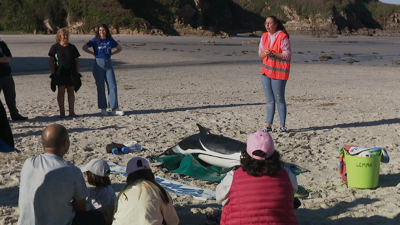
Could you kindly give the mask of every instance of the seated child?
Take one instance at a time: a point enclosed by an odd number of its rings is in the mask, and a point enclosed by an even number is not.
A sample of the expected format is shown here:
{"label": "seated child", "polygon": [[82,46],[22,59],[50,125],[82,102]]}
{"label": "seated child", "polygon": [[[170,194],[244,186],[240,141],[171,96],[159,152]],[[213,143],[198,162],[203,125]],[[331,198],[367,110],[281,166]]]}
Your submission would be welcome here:
{"label": "seated child", "polygon": [[86,176],[88,183],[94,187],[88,187],[89,195],[86,204],[86,210],[91,210],[100,208],[104,206],[113,205],[115,204],[116,196],[114,191],[111,186],[111,182],[108,176],[110,175],[110,168],[107,162],[101,159],[92,159],[88,164],[81,168],[81,170]]}
{"label": "seated child", "polygon": [[127,184],[119,195],[116,204],[113,225],[131,225],[135,224],[142,225],[159,225],[163,224],[168,225],[174,225],[179,224],[179,219],[173,206],[171,198],[162,186],[161,186],[156,182],[155,177],[150,168],[149,162],[145,159],[140,157],[135,157],[128,162],[126,171],[128,175],[127,180]]}
{"label": "seated child", "polygon": [[294,209],[294,194],[297,190],[297,182],[295,176],[291,173],[289,169],[284,168],[279,153],[275,151],[273,141],[271,137],[267,132],[259,131],[248,136],[247,146],[241,153],[240,167],[235,171],[229,172],[216,189],[216,199],[224,205],[220,223],[221,225],[228,224],[290,224],[298,225],[298,221]]}

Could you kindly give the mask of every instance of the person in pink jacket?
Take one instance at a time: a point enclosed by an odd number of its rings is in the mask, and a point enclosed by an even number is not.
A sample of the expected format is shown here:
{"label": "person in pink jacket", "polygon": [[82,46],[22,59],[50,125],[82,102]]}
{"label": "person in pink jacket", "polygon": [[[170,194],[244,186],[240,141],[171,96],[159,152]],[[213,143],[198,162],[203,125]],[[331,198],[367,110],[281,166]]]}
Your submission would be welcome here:
{"label": "person in pink jacket", "polygon": [[280,154],[275,150],[272,138],[268,133],[261,131],[257,131],[249,136],[247,142],[247,146],[241,153],[240,167],[235,171],[230,172],[217,187],[216,194],[216,199],[224,205],[221,217],[220,225],[235,224],[239,225],[248,224],[280,224],[297,225],[298,221],[294,209],[294,194],[297,190],[297,182],[290,170],[283,167],[283,163],[280,158]]}

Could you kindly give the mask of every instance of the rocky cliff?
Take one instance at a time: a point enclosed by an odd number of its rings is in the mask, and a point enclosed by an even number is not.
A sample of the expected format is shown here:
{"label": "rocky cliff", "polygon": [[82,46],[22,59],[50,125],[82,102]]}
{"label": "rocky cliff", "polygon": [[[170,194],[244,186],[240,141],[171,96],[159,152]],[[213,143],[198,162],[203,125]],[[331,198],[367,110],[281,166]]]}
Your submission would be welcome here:
{"label": "rocky cliff", "polygon": [[321,37],[337,37],[337,35],[349,35],[357,36],[355,35],[372,36],[400,36],[400,13],[394,12],[391,15],[381,16],[375,20],[372,26],[366,24],[364,20],[354,13],[349,14],[334,10],[331,17],[326,19],[321,18],[317,18],[313,21],[301,20],[291,20],[286,22],[285,26],[289,33],[296,34],[302,34],[313,35]]}
{"label": "rocky cliff", "polygon": [[282,20],[290,34],[304,34],[325,37],[334,37],[338,35],[400,36],[400,6],[385,4],[375,0],[63,0],[20,0],[18,1],[0,1],[0,10],[4,13],[0,14],[0,30],[20,30],[31,33],[54,33],[59,27],[68,27],[72,33],[93,33],[97,24],[102,23],[109,24],[113,33],[132,34],[196,36],[211,36],[226,37],[230,34],[241,32],[247,32],[259,34],[264,30],[263,22],[267,16],[274,15]]}

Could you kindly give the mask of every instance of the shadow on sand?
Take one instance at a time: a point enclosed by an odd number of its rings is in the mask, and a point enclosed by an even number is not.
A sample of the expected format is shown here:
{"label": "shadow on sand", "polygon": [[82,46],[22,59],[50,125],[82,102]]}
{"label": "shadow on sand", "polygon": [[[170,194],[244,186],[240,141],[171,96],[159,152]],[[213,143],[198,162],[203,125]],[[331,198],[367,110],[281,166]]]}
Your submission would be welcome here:
{"label": "shadow on sand", "polygon": [[[382,216],[362,217],[350,217],[356,215],[342,216],[340,215],[346,213],[359,211],[361,209],[354,209],[360,205],[370,205],[381,200],[379,199],[358,198],[352,202],[339,202],[333,206],[325,209],[321,208],[316,210],[310,209],[301,208],[295,211],[300,224],[330,224],[328,225],[336,224],[340,225],[345,224],[384,224],[399,224],[400,220],[400,214],[397,214],[393,219]],[[382,212],[383,215],[386,212]],[[375,209],[378,211],[380,209]],[[336,218],[339,216],[341,218]]]}
{"label": "shadow on sand", "polygon": [[[321,225],[325,224],[334,225],[352,224],[350,225],[358,224],[362,225],[369,224],[399,224],[400,220],[400,214],[397,214],[393,219],[382,216],[362,217],[351,217],[352,215],[336,218],[342,214],[359,210],[354,208],[361,205],[369,205],[379,201],[379,199],[358,198],[352,202],[339,202],[333,206],[328,208],[312,209],[300,208],[295,211],[298,218],[299,224],[316,225]],[[201,212],[195,213],[191,213],[191,208],[198,208],[202,209],[211,208],[218,208],[222,209],[222,205],[215,203],[213,204],[198,205],[184,206],[175,206],[179,217],[182,224],[194,224],[190,222],[197,221],[206,221],[206,214]],[[191,217],[184,216],[190,213]]]}
{"label": "shadow on sand", "polygon": [[400,119],[398,118],[395,118],[391,119],[384,119],[376,121],[362,122],[347,123],[332,125],[328,126],[312,127],[306,128],[292,129],[289,131],[294,132],[303,132],[310,131],[330,129],[339,128],[347,128],[362,127],[377,126],[387,124],[391,124],[400,123]]}
{"label": "shadow on sand", "polygon": [[[115,60],[112,60],[114,69],[127,69],[150,68],[163,68],[167,67],[190,66],[206,66],[210,65],[233,64],[260,64],[260,60],[230,60],[216,61],[191,62],[160,63],[158,64],[138,64],[134,65],[129,63]],[[49,57],[13,57],[13,60],[9,63],[12,68],[12,75],[14,76],[34,74],[44,74],[48,73],[50,76],[49,61]],[[93,71],[92,70],[94,59],[80,58],[81,69],[79,71],[83,72]]]}
{"label": "shadow on sand", "polygon": [[18,186],[14,186],[12,187],[8,187],[0,190],[0,194],[3,196],[7,196],[8,197],[3,197],[0,202],[0,206],[18,207],[19,189],[19,187]]}

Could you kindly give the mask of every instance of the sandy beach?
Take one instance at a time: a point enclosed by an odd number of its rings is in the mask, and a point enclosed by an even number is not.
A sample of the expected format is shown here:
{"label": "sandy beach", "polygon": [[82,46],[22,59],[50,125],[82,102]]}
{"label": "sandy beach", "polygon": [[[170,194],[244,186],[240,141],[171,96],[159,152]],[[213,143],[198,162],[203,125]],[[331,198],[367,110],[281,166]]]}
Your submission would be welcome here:
{"label": "sandy beach", "polygon": [[[25,121],[10,121],[15,140],[15,145],[22,153],[0,153],[0,224],[17,224],[19,214],[18,201],[20,172],[25,159],[43,152],[40,135],[44,128],[53,123],[61,123],[70,132],[71,148],[64,158],[80,168],[95,157],[124,166],[133,157],[158,155],[184,138],[198,132],[196,123],[200,123],[212,132],[245,142],[249,134],[262,129],[265,124],[266,102],[260,79],[261,61],[258,56],[258,44],[251,44],[260,38],[241,35],[223,39],[195,37],[168,37],[113,35],[123,48],[122,52],[113,58],[117,81],[120,108],[125,111],[125,116],[101,116],[97,106],[96,87],[91,70],[93,58],[80,49],[90,39],[92,35],[71,35],[70,42],[79,48],[83,85],[76,95],[75,110],[79,117],[60,119],[55,93],[50,90],[48,52],[55,39],[55,35],[0,35],[1,40],[5,41],[13,54],[12,66],[17,95],[17,106],[21,114],[30,118]],[[311,190],[309,197],[301,200],[303,205],[295,211],[300,224],[398,224],[400,220],[400,154],[398,150],[400,143],[400,120],[399,116],[400,88],[400,59],[398,38],[380,37],[340,37],[336,39],[323,39],[306,36],[292,35],[291,40],[293,56],[290,76],[286,88],[286,101],[288,105],[287,125],[289,133],[271,132],[276,149],[282,153],[284,161],[308,168],[311,172],[301,174],[297,177],[299,185]],[[346,145],[369,146],[382,146],[387,149],[391,160],[388,164],[381,163],[379,186],[375,189],[355,189],[343,182],[337,169],[338,159],[338,148]],[[207,212],[223,208],[214,200],[200,201],[190,196],[171,194],[182,225],[205,224]],[[122,143],[131,140],[138,141],[143,148],[142,152],[123,155],[107,154],[105,147],[112,142]],[[180,178],[179,174],[165,173],[156,168],[161,163],[151,163],[156,175],[197,187],[215,190],[217,183]],[[114,191],[119,192],[125,184],[125,177],[118,174],[111,174]],[[276,111],[273,128],[278,129],[279,119]],[[5,105],[3,93],[0,98]]]}

